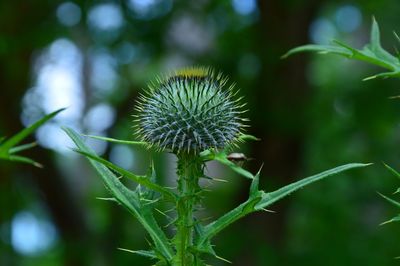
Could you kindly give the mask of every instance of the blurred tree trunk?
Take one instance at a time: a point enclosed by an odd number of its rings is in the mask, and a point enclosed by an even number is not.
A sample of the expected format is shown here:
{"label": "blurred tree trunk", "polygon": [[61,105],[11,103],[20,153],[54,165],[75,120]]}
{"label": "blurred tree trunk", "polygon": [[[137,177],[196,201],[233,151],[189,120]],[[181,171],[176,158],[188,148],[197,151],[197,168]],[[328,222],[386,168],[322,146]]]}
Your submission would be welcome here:
{"label": "blurred tree trunk", "polygon": [[[38,49],[46,45],[54,39],[57,25],[54,23],[49,25],[44,22],[44,18],[53,17],[57,1],[50,2],[46,1],[41,2],[33,1],[5,1],[0,4],[0,62],[0,104],[1,108],[0,117],[0,127],[1,133],[10,136],[20,131],[23,127],[20,122],[21,100],[30,83],[31,61],[32,54]],[[41,199],[46,205],[61,237],[68,244],[64,247],[65,265],[85,265],[86,256],[82,254],[87,238],[87,228],[84,221],[84,213],[74,199],[73,192],[63,181],[56,167],[52,161],[52,157],[50,152],[40,148],[36,148],[28,155],[45,165],[45,169],[34,169],[33,167],[17,165],[20,173],[27,172],[31,175],[22,174],[22,178],[28,178],[27,182],[35,185],[39,191]],[[13,214],[15,197],[19,197],[15,193],[13,176],[0,172],[0,186],[9,188],[8,193],[1,197],[7,208],[4,212],[8,218]],[[77,248],[81,244],[81,249]]]}
{"label": "blurred tree trunk", "polygon": [[[262,71],[257,89],[253,91],[254,110],[251,109],[252,133],[261,138],[261,142],[253,143],[252,154],[259,162],[251,165],[258,166],[265,161],[263,175],[269,179],[264,181],[263,188],[271,190],[294,181],[299,175],[302,164],[304,137],[307,124],[306,110],[310,92],[310,88],[306,79],[306,72],[307,58],[303,56],[298,56],[285,60],[281,60],[280,56],[290,49],[297,45],[308,43],[309,26],[323,1],[291,1],[273,0],[259,2],[260,19],[258,25],[259,39],[255,40],[262,60]],[[286,200],[271,207],[277,214],[260,214],[245,221],[255,225],[245,225],[249,228],[255,228],[253,234],[266,240],[269,246],[279,251],[284,243],[286,237],[287,213],[289,200]]]}

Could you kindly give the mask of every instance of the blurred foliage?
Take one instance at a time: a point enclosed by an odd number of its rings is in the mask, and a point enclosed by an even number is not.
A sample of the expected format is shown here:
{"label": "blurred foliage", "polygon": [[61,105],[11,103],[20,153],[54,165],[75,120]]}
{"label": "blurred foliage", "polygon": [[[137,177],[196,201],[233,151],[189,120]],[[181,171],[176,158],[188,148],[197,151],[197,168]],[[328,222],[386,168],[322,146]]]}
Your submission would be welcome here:
{"label": "blurred foliage", "polygon": [[64,109],[61,109],[47,115],[33,124],[22,130],[13,136],[7,139],[4,137],[0,137],[0,159],[30,164],[37,167],[42,167],[42,165],[29,158],[17,154],[17,153],[34,147],[36,144],[35,142],[21,145],[17,145],[37,129]]}
{"label": "blurred foliage", "polygon": [[[79,1],[71,2],[26,0],[28,1],[0,1],[0,136],[10,136],[45,114],[63,107],[69,108],[37,132],[38,143],[45,147],[27,151],[27,157],[39,160],[46,168],[41,169],[0,161],[0,265],[149,265],[146,259],[119,251],[117,247],[137,249],[147,245],[145,234],[138,223],[120,208],[95,199],[106,195],[104,188],[87,165],[65,148],[70,146],[58,129],[60,125],[68,125],[88,134],[104,135],[113,138],[132,139],[131,122],[132,106],[140,88],[156,74],[186,65],[209,65],[222,70],[234,80],[249,103],[250,133],[262,140],[241,150],[252,160],[246,166],[256,171],[261,162],[265,162],[264,171],[270,175],[259,177],[263,187],[272,190],[295,179],[352,161],[377,162],[367,170],[353,172],[297,192],[295,201],[287,200],[273,208],[277,213],[255,214],[232,226],[215,239],[220,253],[237,265],[397,265],[399,227],[395,225],[378,226],[394,213],[393,208],[376,195],[376,191],[389,191],[398,184],[379,162],[384,161],[395,169],[399,168],[399,122],[400,104],[387,98],[398,94],[398,81],[393,79],[360,81],[378,70],[365,64],[331,56],[312,55],[280,60],[280,56],[293,47],[312,42],[335,38],[357,48],[368,41],[371,16],[375,16],[380,23],[383,47],[394,55],[392,31],[400,32],[398,21],[400,2],[396,0],[318,1],[291,0],[279,1],[219,1],[215,0],[189,1],[156,0],[152,1]],[[173,156],[162,154],[147,155],[140,147],[124,148],[115,143],[104,147],[94,140],[92,144],[112,162],[143,174],[152,157],[165,184],[174,186]],[[211,187],[204,216],[217,217],[246,198],[248,183],[228,174],[227,170],[210,163],[208,171],[230,182]],[[18,223],[22,221],[46,233],[48,244],[31,250],[18,246]],[[52,78],[48,73],[60,66],[77,79],[72,82],[63,75]],[[66,93],[78,88],[78,93],[69,101]],[[358,14],[359,24],[344,23]],[[109,110],[96,116],[96,110]],[[45,91],[46,85],[57,90]],[[66,61],[57,63],[63,55]],[[212,265],[224,265],[217,260]]]}
{"label": "blurred foliage", "polygon": [[[397,201],[391,198],[381,194],[379,194],[389,202],[398,208],[400,207],[400,203]],[[395,177],[400,178],[400,173],[395,170],[389,166],[385,164],[385,166]],[[400,220],[400,215],[396,215],[396,216],[387,221],[381,224],[385,224],[393,222],[399,222]],[[399,188],[392,194],[396,194],[400,192],[400,188]]]}
{"label": "blurred foliage", "polygon": [[[292,49],[282,57],[285,58],[296,53],[307,52],[316,52],[320,54],[336,54],[351,59],[363,61],[389,70],[389,72],[384,72],[365,78],[364,81],[377,78],[400,77],[400,60],[398,51],[395,56],[391,54],[382,47],[380,37],[380,31],[379,26],[375,19],[373,19],[370,37],[370,42],[361,50],[352,47],[337,40],[333,40],[334,43],[330,45],[315,45],[311,44],[297,47]],[[394,31],[394,35],[399,43],[400,42],[400,38]]]}

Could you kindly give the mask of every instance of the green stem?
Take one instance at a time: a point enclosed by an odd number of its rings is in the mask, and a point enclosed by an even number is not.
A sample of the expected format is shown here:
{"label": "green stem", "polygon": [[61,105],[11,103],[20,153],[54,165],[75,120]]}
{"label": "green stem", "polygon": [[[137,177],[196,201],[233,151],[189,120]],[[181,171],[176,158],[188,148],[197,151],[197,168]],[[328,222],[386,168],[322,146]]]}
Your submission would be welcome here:
{"label": "green stem", "polygon": [[180,154],[178,157],[178,167],[177,171],[178,177],[178,190],[179,194],[176,207],[177,211],[177,222],[176,220],[177,231],[174,240],[176,250],[176,254],[173,260],[174,266],[194,266],[198,259],[196,255],[192,253],[194,233],[194,225],[195,221],[194,216],[194,209],[199,201],[199,194],[201,190],[198,183],[200,177],[203,176],[203,163],[199,156],[192,154]]}

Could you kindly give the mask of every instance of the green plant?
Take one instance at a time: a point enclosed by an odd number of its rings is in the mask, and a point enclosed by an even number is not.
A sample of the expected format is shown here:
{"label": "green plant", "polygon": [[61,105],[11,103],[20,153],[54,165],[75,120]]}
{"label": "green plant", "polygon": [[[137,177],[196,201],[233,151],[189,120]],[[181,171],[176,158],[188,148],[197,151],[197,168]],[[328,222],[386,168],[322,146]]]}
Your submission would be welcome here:
{"label": "green plant", "polygon": [[[114,197],[107,200],[118,202],[131,212],[147,231],[152,241],[150,250],[127,251],[148,257],[157,261],[155,265],[170,265],[179,266],[206,265],[202,259],[203,255],[208,254],[221,259],[215,252],[211,240],[221,231],[235,221],[251,213],[264,210],[272,204],[299,189],[315,182],[350,169],[364,167],[370,164],[353,163],[340,166],[298,181],[271,192],[266,192],[259,189],[260,170],[254,175],[229,159],[228,152],[240,143],[249,140],[258,140],[254,137],[243,133],[243,122],[247,120],[241,117],[244,106],[236,96],[233,86],[227,86],[227,79],[206,68],[192,68],[179,71],[154,83],[140,99],[136,107],[135,125],[136,134],[140,141],[128,141],[102,137],[90,136],[97,139],[130,145],[140,145],[170,152],[177,156],[177,189],[164,187],[157,183],[157,176],[151,163],[147,175],[136,175],[96,155],[72,129],[63,128],[77,146],[76,151],[85,156],[100,175],[105,185]],[[223,164],[250,181],[249,197],[246,201],[214,221],[204,224],[196,215],[196,208],[201,207],[204,189],[198,184],[201,178],[214,179],[204,174],[205,163],[213,160]],[[162,200],[174,205],[175,217],[168,223],[174,227],[176,233],[172,236],[163,231],[154,216],[154,211],[160,211],[158,206]],[[120,177],[129,178],[138,184],[135,190],[128,189],[121,181]]]}
{"label": "green plant", "polygon": [[31,148],[36,146],[36,142],[21,145],[17,146],[17,145],[37,129],[60,112],[65,109],[60,109],[47,115],[42,118],[13,136],[7,139],[4,137],[0,137],[0,159],[18,162],[31,164],[37,167],[42,167],[41,164],[31,159],[24,156],[18,155],[17,153]]}
{"label": "green plant", "polygon": [[[378,194],[390,203],[394,205],[395,207],[400,208],[400,202],[395,200],[392,198],[378,192]],[[380,224],[383,225],[394,222],[400,222],[400,214],[399,214],[394,217]],[[400,178],[400,173],[388,165],[384,163],[384,165],[392,174],[398,178]],[[400,188],[397,188],[395,192],[392,194],[397,194],[400,192]],[[399,257],[396,257],[396,259],[400,259],[400,255]]]}
{"label": "green plant", "polygon": [[[337,40],[333,40],[333,44],[329,45],[320,45],[310,44],[297,47],[288,51],[282,58],[286,58],[294,54],[304,52],[316,52],[322,54],[334,54],[346,57],[347,58],[363,61],[390,70],[387,72],[383,72],[366,78],[363,80],[368,80],[380,77],[384,78],[389,77],[400,77],[400,54],[394,55],[391,54],[382,47],[380,39],[380,33],[379,26],[375,19],[373,18],[370,37],[370,43],[366,44],[362,49],[357,49],[352,47]],[[394,32],[395,37],[400,43],[400,37]]]}
{"label": "green plant", "polygon": [[[379,194],[388,201],[396,206],[396,207],[400,208],[400,202],[397,201],[380,193]],[[387,169],[395,176],[399,178],[400,178],[400,173],[398,172],[394,169],[386,164],[384,164]],[[385,224],[393,222],[399,222],[400,220],[400,214],[391,219],[381,224]],[[397,194],[400,192],[400,188],[399,188],[392,194]]]}
{"label": "green plant", "polygon": [[[354,59],[364,61],[369,63],[389,70],[389,72],[383,72],[366,78],[363,80],[368,80],[380,77],[383,78],[400,78],[400,52],[396,55],[392,55],[381,46],[379,25],[373,17],[372,27],[371,30],[370,43],[366,44],[362,50],[353,48],[339,41],[335,40],[333,45],[306,45],[297,47],[287,52],[283,57],[284,58],[297,53],[304,52],[317,52],[321,54],[335,54],[346,57],[350,59]],[[400,202],[397,201],[380,193],[377,193],[389,202],[397,207],[400,207]],[[394,175],[400,179],[400,173],[385,163],[384,166]],[[400,221],[400,215],[398,215],[393,218],[381,224],[385,224]],[[395,37],[400,43],[400,37],[394,32]],[[399,188],[392,194],[396,194],[400,192],[400,188]]]}

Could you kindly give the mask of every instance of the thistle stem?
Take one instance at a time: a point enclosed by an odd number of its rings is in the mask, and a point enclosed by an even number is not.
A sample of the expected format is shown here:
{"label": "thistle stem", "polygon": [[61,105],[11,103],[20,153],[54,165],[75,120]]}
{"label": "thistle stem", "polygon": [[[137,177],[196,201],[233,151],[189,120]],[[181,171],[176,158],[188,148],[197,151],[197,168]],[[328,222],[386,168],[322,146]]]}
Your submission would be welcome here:
{"label": "thistle stem", "polygon": [[194,226],[195,222],[194,215],[194,209],[199,201],[199,193],[201,189],[198,183],[199,179],[203,174],[203,162],[197,155],[191,154],[182,154],[178,156],[178,167],[177,171],[178,177],[178,188],[179,196],[176,207],[177,211],[177,219],[176,224],[177,228],[177,232],[174,238],[174,242],[176,250],[176,254],[173,260],[175,266],[191,266],[196,265],[197,257],[192,251],[194,234]]}

